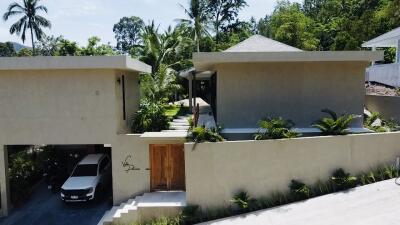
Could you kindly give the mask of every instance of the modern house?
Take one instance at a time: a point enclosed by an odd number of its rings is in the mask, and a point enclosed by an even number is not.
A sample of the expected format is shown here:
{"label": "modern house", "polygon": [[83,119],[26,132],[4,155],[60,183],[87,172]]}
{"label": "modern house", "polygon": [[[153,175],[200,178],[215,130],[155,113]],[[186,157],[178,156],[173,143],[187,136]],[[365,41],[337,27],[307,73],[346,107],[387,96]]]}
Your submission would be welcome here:
{"label": "modern house", "polygon": [[[138,108],[140,99],[138,74],[151,72],[150,66],[126,56],[97,57],[52,57],[0,58],[0,174],[1,214],[7,215],[10,208],[9,200],[10,192],[7,171],[8,147],[15,145],[104,145],[111,148],[113,202],[115,206],[105,215],[100,224],[121,223],[162,215],[168,215],[189,204],[197,204],[201,206],[217,206],[221,203],[228,204],[233,192],[242,187],[260,196],[264,190],[270,191],[285,188],[290,179],[299,177],[311,182],[330,173],[333,168],[342,167],[357,172],[372,165],[394,159],[398,152],[399,134],[371,134],[335,137],[311,138],[269,141],[246,141],[196,144],[186,142],[186,132],[153,132],[141,134],[132,134],[128,126],[129,119]],[[187,71],[185,75],[191,82],[191,96],[196,97],[195,88],[199,79],[210,84],[211,114],[217,122],[224,126],[223,135],[233,139],[247,139],[257,130],[257,121],[267,116],[279,116],[293,120],[302,132],[317,132],[309,126],[323,115],[320,111],[324,108],[355,114],[362,114],[364,101],[364,72],[370,61],[381,61],[384,55],[380,52],[363,51],[357,52],[306,52],[260,36],[255,36],[223,52],[195,53],[193,57],[194,69]],[[352,125],[353,132],[363,132],[362,120],[358,119]]]}
{"label": "modern house", "polygon": [[371,82],[375,82],[393,87],[400,87],[400,27],[379,36],[362,44],[362,47],[366,48],[370,48],[375,51],[379,48],[396,48],[396,58],[394,63],[386,64],[381,64],[373,62],[373,64],[367,69],[366,74],[366,81]]}
{"label": "modern house", "polygon": [[[303,133],[315,133],[319,130],[310,127],[314,122],[323,116],[321,110],[327,108],[338,112],[359,115],[363,114],[365,90],[364,86],[365,68],[373,61],[382,60],[383,56],[381,52],[360,51],[326,52],[315,52],[304,51],[264,37],[259,35],[255,35],[223,52],[194,53],[193,60],[195,69],[183,75],[191,81],[198,77],[202,80],[209,78],[211,86],[212,99],[210,103],[213,109],[216,123],[223,126],[222,134],[231,139],[247,139],[257,131],[258,121],[268,116],[275,117],[280,116],[286,119],[291,119],[296,125],[296,129]],[[365,132],[362,123],[362,118],[358,118],[351,126],[353,132]]]}

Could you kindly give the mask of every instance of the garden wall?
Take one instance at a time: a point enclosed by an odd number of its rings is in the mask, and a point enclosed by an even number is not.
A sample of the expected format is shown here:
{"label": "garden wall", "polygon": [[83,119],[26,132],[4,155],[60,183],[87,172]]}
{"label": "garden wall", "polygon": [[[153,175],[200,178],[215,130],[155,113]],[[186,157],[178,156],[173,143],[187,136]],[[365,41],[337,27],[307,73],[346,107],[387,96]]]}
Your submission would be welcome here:
{"label": "garden wall", "polygon": [[288,185],[291,179],[298,179],[308,184],[314,184],[318,179],[327,180],[333,171],[338,168],[342,168],[352,173],[358,173],[384,163],[393,163],[400,154],[400,132],[395,133],[367,134],[327,137],[314,137],[280,140],[254,141],[243,141],[196,144],[195,149],[193,143],[185,143],[186,185],[188,204],[195,204],[205,207],[221,206],[228,203],[235,193],[240,190],[246,190],[253,197],[266,196],[272,192],[288,190]]}
{"label": "garden wall", "polygon": [[400,121],[400,97],[394,96],[384,96],[366,95],[365,101],[365,105],[367,109],[374,112],[378,112],[386,119],[395,119],[396,121]]}

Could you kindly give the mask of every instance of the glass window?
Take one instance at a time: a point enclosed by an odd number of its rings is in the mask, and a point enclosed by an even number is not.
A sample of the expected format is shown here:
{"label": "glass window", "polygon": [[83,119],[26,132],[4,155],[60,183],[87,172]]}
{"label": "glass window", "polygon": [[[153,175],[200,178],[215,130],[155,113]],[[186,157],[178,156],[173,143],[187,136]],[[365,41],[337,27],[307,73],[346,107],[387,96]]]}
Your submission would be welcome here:
{"label": "glass window", "polygon": [[73,172],[72,177],[76,177],[93,176],[97,176],[97,172],[98,166],[97,164],[80,164],[82,165],[78,165]]}

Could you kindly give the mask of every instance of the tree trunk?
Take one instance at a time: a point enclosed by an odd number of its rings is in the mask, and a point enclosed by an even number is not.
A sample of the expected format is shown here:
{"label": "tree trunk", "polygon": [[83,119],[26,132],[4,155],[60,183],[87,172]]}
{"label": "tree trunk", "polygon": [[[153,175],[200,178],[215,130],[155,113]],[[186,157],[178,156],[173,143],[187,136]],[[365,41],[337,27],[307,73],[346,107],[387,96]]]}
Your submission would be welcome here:
{"label": "tree trunk", "polygon": [[33,29],[31,23],[30,26],[31,35],[32,49],[32,53],[34,57],[36,55],[35,48],[34,40],[33,33]]}

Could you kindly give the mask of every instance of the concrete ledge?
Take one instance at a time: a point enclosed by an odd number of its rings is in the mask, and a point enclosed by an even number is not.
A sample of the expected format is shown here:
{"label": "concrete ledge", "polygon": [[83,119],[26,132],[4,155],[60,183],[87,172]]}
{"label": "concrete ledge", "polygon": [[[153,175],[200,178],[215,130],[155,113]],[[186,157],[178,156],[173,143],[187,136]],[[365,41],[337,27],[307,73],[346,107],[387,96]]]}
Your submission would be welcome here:
{"label": "concrete ledge", "polygon": [[2,57],[0,61],[0,70],[55,70],[78,69],[116,69],[140,72],[149,73],[151,72],[151,66],[132,58],[128,56],[59,56],[55,57],[49,56],[44,57],[40,56],[35,57]]}

